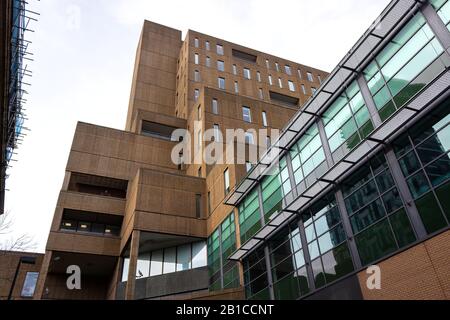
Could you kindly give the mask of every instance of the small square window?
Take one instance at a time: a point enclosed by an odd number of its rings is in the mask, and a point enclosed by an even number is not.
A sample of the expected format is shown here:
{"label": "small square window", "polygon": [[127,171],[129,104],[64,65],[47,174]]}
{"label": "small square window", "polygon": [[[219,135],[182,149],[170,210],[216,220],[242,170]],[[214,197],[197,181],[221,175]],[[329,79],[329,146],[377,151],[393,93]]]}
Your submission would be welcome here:
{"label": "small square window", "polygon": [[223,72],[225,68],[224,63],[224,61],[218,60],[217,63],[217,67],[218,71],[222,71]]}
{"label": "small square window", "polygon": [[218,80],[218,85],[219,89],[225,90],[225,78],[219,77]]}
{"label": "small square window", "polygon": [[242,109],[243,111],[243,120],[246,122],[251,123],[252,121],[251,115],[251,111],[250,108],[244,106]]}
{"label": "small square window", "polygon": [[217,54],[220,55],[224,55],[224,49],[222,45],[218,44],[217,45]]}
{"label": "small square window", "polygon": [[244,77],[245,79],[249,79],[250,81],[251,77],[251,74],[250,69],[246,68],[244,68]]}
{"label": "small square window", "polygon": [[289,90],[293,92],[297,91],[295,89],[295,85],[293,81],[288,81],[289,89]]}

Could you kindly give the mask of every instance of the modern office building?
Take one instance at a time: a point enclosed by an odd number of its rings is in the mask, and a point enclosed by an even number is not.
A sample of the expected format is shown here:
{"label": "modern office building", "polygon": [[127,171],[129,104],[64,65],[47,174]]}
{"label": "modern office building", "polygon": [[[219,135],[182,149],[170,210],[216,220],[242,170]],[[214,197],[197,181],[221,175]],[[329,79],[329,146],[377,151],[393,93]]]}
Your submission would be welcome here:
{"label": "modern office building", "polygon": [[[239,220],[238,211],[223,203],[230,190],[245,177],[250,168],[249,155],[241,157],[240,164],[208,164],[203,160],[178,164],[172,161],[171,152],[179,142],[171,138],[176,129],[185,129],[193,138],[211,128],[215,134],[230,129],[268,129],[261,142],[268,145],[273,129],[282,129],[326,78],[328,73],[316,69],[190,30],[183,41],[181,31],[145,21],[138,47],[127,119],[124,131],[83,123],[78,124],[70,152],[63,185],[57,204],[35,297],[39,299],[244,299],[242,271],[238,263],[226,259],[240,245],[236,224]],[[72,265],[80,266],[82,279],[82,290],[67,290],[67,267]],[[257,135],[246,134],[245,140],[250,146],[258,143]],[[223,143],[217,135],[216,143]],[[244,144],[236,139],[236,144]]]}
{"label": "modern office building", "polygon": [[26,10],[27,2],[23,0],[5,0],[0,2],[0,125],[0,199],[0,216],[4,213],[6,182],[8,176],[7,172],[13,158],[14,152],[23,136],[22,133],[25,117],[23,113],[23,106],[27,100],[24,97],[27,93],[24,88],[23,81],[24,77],[29,77],[31,73],[24,60],[29,59],[29,43],[25,38],[25,34],[29,29],[31,20],[35,20],[32,16],[36,13]]}
{"label": "modern office building", "polygon": [[[180,31],[145,21],[138,49],[126,129],[122,131],[81,123],[77,127],[36,291],[37,299],[425,299],[448,299],[450,295],[449,171],[450,127],[449,121],[450,51],[450,2],[443,0],[426,1],[394,0],[330,74],[192,31],[182,41]],[[170,138],[176,129],[185,128],[196,138],[207,129],[265,129],[283,128],[283,132],[256,164],[173,164],[171,153],[177,143]],[[68,290],[66,268],[75,264],[82,269],[82,290]],[[369,289],[367,268],[375,263],[381,270],[381,289]],[[250,146],[254,137],[245,140]],[[195,122],[201,121],[200,131]]]}

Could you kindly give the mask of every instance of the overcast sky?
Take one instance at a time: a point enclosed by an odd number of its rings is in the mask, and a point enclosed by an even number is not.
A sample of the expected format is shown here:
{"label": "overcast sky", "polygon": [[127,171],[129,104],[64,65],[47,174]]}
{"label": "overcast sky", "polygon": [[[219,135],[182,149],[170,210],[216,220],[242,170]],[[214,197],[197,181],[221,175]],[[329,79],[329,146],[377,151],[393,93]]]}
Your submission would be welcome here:
{"label": "overcast sky", "polygon": [[35,61],[31,66],[34,73],[27,108],[28,120],[25,125],[32,130],[20,148],[7,184],[6,207],[15,219],[14,234],[26,233],[34,236],[40,252],[44,251],[72,140],[77,120],[120,129],[124,129],[136,48],[143,20],[148,19],[183,31],[183,36],[191,29],[278,56],[330,72],[388,4],[388,0],[204,0],[195,1],[179,0],[46,0],[31,0],[30,9],[40,12],[39,22],[32,25],[35,32],[28,37],[33,42],[32,49]]}

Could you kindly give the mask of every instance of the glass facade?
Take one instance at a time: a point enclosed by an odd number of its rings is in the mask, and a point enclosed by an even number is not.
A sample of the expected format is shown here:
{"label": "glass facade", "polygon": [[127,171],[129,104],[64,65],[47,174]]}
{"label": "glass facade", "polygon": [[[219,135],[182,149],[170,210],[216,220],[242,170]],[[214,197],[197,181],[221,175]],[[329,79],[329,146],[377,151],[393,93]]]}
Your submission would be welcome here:
{"label": "glass facade", "polygon": [[317,124],[314,124],[291,149],[290,154],[291,152],[292,165],[294,173],[294,177],[297,188],[300,192],[304,191],[307,187],[311,186],[314,182],[324,174],[328,168],[323,147],[321,141]]}
{"label": "glass facade", "polygon": [[438,14],[443,21],[446,26],[450,31],[450,1],[446,0],[430,0],[430,2],[436,10]]}
{"label": "glass facade", "polygon": [[260,212],[259,201],[258,190],[255,189],[244,199],[239,207],[239,218],[240,232],[241,244],[245,243],[249,239],[256,234],[258,230],[262,227],[261,220],[261,216]]}
{"label": "glass facade", "polygon": [[362,264],[367,265],[415,241],[416,237],[405,210],[404,205],[389,169],[383,154],[379,154],[370,161],[343,183],[342,191],[345,198],[345,204],[355,238]]}
{"label": "glass facade", "polygon": [[327,109],[322,118],[325,126],[325,130],[332,154],[333,159],[336,163],[352,150],[373,131],[374,127],[370,117],[368,109],[361,94],[358,84],[354,81],[332,105]]}
{"label": "glass facade", "polygon": [[240,283],[238,266],[236,262],[228,260],[229,256],[236,250],[236,234],[234,213],[231,213],[213,233],[207,242],[208,254],[208,263],[210,282],[210,291],[214,291],[238,287]]}
{"label": "glass facade", "polygon": [[398,159],[403,173],[427,232],[432,233],[437,231],[449,225],[450,217],[450,180],[450,103],[446,102],[394,142],[395,150]]}
{"label": "glass facade", "polygon": [[401,108],[412,98],[443,71],[448,63],[442,59],[438,59],[444,50],[426,21],[422,14],[418,13],[394,38],[365,70],[364,74],[380,116],[383,121],[389,118],[396,110]]}

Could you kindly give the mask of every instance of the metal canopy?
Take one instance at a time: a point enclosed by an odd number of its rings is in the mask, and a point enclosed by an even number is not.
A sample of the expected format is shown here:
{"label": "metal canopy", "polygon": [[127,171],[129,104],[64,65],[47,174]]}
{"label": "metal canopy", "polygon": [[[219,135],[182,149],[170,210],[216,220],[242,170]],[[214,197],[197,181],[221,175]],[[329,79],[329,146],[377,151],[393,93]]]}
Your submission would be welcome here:
{"label": "metal canopy", "polygon": [[[381,49],[382,44],[387,40],[398,26],[400,21],[409,14],[418,9],[419,5],[424,2],[421,0],[393,0],[387,7],[380,16],[365,33],[338,65],[324,82],[313,97],[308,100],[303,109],[298,112],[283,130],[281,136],[261,159],[259,164],[249,173],[248,177],[256,182],[261,180],[264,172],[269,162],[266,157],[270,152],[272,148],[280,148],[285,150],[279,154],[282,156],[286,152],[286,148],[294,142],[296,138],[305,132],[312,120],[327,108],[332,102],[334,97],[345,89],[344,85],[349,84],[360,71],[364,67],[371,61],[374,53]],[[225,204],[236,206],[243,198],[253,188],[254,184],[250,185],[244,180],[241,184],[234,189],[225,201]],[[376,143],[372,141],[367,145],[361,146],[357,153],[350,158],[354,160],[363,157],[366,151]],[[263,163],[266,167],[260,168]],[[246,187],[241,186],[246,182]],[[236,197],[237,189],[243,193],[238,192]]]}

